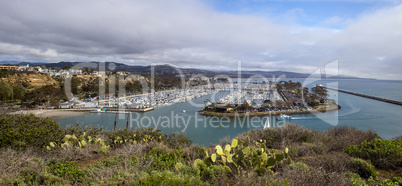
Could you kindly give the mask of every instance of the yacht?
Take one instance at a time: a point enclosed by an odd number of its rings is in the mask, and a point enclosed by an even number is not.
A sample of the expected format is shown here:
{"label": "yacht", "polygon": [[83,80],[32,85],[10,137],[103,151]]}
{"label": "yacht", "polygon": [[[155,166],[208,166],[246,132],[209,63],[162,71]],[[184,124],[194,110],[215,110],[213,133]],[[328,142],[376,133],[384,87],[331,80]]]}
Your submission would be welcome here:
{"label": "yacht", "polygon": [[291,116],[285,114],[281,114],[278,118],[278,120],[290,120],[291,118]]}

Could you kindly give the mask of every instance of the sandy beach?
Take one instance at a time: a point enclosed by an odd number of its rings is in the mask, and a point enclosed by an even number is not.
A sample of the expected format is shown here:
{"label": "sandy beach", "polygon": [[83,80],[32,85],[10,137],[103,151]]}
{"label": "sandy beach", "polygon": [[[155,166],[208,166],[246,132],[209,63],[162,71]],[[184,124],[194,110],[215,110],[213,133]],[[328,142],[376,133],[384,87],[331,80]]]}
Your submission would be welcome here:
{"label": "sandy beach", "polygon": [[11,113],[12,114],[32,114],[38,117],[45,118],[57,119],[62,118],[77,116],[86,113],[86,112],[73,111],[65,110],[55,110],[51,109],[53,110],[27,110],[19,111]]}

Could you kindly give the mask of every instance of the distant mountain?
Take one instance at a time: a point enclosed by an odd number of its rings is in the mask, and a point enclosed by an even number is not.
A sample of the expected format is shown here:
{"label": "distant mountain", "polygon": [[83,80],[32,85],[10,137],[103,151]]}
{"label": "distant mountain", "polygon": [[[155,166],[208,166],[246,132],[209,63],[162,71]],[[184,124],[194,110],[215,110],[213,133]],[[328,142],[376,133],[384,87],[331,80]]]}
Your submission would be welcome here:
{"label": "distant mountain", "polygon": [[46,64],[43,62],[25,62],[21,61],[9,60],[2,60],[4,61],[0,61],[0,64],[5,65],[5,64],[14,65],[26,65],[28,64],[36,66],[39,65]]}
{"label": "distant mountain", "polygon": [[[172,66],[168,65],[155,65],[154,70],[155,74],[161,76],[178,76],[182,74],[190,78],[193,75],[203,75],[207,77],[213,77],[217,75],[226,75],[232,78],[238,78],[238,71],[209,70],[196,69],[190,68],[176,68]],[[0,61],[0,64],[25,65],[29,64],[32,66],[45,66],[48,68],[62,68],[66,67],[70,68],[76,66],[83,67],[92,65],[94,68],[94,70],[98,70],[97,66],[99,62],[65,62],[51,63],[37,62],[33,63],[29,62],[13,61]],[[282,71],[252,71],[244,70],[240,72],[242,78],[248,78],[254,76],[258,78],[258,76],[262,76],[268,78],[284,76],[287,78],[308,78],[311,74]],[[112,67],[113,71],[122,71],[135,73],[142,74],[150,74],[153,66],[135,66],[127,65],[122,63],[110,62],[104,62],[106,70],[111,70],[110,67]],[[331,76],[330,79],[363,79],[358,77],[346,76],[339,76]],[[321,78],[317,75],[312,77]]]}

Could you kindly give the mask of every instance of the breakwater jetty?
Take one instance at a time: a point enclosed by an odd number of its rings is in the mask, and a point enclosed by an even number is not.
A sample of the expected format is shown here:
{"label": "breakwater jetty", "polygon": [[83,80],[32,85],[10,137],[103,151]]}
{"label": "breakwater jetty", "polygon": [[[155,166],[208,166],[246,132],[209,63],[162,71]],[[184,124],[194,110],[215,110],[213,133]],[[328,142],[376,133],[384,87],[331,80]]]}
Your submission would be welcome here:
{"label": "breakwater jetty", "polygon": [[322,86],[327,89],[332,90],[349,94],[362,97],[367,98],[384,102],[394,104],[401,106],[402,106],[402,101],[395,100],[384,98],[379,97],[375,96],[368,95],[360,93],[338,89],[327,87],[326,87]]}

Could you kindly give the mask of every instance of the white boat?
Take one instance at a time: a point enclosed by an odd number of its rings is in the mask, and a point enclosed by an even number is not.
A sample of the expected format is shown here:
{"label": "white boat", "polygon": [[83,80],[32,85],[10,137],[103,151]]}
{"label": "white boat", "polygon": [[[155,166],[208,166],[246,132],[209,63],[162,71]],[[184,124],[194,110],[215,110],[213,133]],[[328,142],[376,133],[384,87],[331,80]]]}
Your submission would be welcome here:
{"label": "white boat", "polygon": [[187,110],[183,109],[183,113],[186,113],[186,111]]}
{"label": "white boat", "polygon": [[264,129],[270,128],[270,125],[269,118],[268,116],[264,126]]}
{"label": "white boat", "polygon": [[291,119],[291,116],[285,114],[281,114],[278,118],[280,120],[287,120]]}

